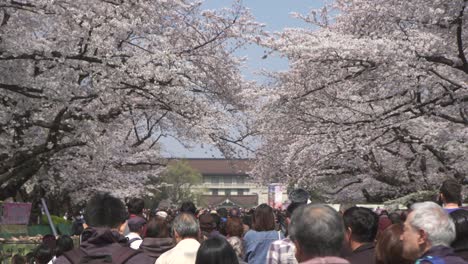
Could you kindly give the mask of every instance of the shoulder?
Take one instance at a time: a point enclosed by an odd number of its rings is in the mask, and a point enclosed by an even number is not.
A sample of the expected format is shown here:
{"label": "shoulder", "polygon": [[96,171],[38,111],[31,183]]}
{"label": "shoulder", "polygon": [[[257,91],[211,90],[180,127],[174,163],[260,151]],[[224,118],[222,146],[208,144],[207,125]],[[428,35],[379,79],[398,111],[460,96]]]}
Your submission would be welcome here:
{"label": "shoulder", "polygon": [[141,251],[129,259],[126,263],[133,264],[131,263],[140,264],[154,264],[154,259],[151,258],[145,254]]}
{"label": "shoulder", "polygon": [[55,261],[54,264],[71,264],[71,263],[66,257],[62,255],[63,256],[58,257]]}

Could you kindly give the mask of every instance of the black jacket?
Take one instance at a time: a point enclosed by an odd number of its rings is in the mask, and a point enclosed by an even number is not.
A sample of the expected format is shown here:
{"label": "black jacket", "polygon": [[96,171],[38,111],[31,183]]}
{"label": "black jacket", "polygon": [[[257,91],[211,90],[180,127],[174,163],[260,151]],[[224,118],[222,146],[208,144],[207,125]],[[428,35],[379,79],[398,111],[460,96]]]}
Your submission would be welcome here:
{"label": "black jacket", "polygon": [[[107,228],[90,228],[84,231],[86,235],[86,240],[82,242],[79,249],[74,249],[74,252],[79,252],[78,254],[85,255],[89,257],[108,255],[113,256],[119,252],[131,250],[128,245],[127,239],[118,233]],[[154,261],[142,252],[136,252],[124,263],[133,264],[154,264]],[[56,259],[55,264],[67,264],[72,263],[63,255]],[[70,254],[73,255],[78,255],[76,254]]]}

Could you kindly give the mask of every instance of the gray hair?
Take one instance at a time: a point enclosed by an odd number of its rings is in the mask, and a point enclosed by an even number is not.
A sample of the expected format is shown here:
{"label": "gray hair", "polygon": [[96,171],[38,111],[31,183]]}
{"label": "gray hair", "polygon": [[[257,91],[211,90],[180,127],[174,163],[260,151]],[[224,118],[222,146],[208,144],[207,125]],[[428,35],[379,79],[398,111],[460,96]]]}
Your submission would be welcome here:
{"label": "gray hair", "polygon": [[186,213],[182,213],[178,215],[177,215],[174,220],[172,226],[172,230],[176,232],[182,238],[198,238],[199,232],[199,225],[197,220],[192,214]]}
{"label": "gray hair", "polygon": [[411,213],[413,217],[409,219],[409,223],[412,227],[420,230],[424,230],[428,235],[428,239],[432,246],[442,245],[445,246],[449,246],[455,239],[456,235],[455,226],[453,221],[445,211],[437,204],[433,202],[422,202],[413,204]]}
{"label": "gray hair", "polygon": [[289,231],[291,239],[297,242],[302,250],[308,254],[315,257],[320,256],[338,256],[341,249],[344,237],[344,226],[342,218],[338,212],[329,206],[318,204],[310,204],[299,207],[295,210],[291,218],[291,223],[289,227]]}

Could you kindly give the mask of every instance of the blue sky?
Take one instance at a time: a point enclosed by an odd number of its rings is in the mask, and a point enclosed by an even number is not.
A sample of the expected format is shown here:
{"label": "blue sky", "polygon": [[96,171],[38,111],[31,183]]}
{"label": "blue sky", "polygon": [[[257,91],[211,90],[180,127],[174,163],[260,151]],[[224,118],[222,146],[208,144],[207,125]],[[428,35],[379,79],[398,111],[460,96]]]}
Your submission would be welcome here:
{"label": "blue sky", "polygon": [[[318,8],[324,5],[325,1],[321,0],[243,0],[242,3],[245,7],[249,8],[256,20],[261,23],[265,24],[265,30],[272,32],[277,32],[281,31],[285,28],[309,28],[312,26],[300,20],[291,17],[290,12],[296,12],[306,14],[312,8]],[[265,49],[259,47],[254,45],[250,45],[244,49],[240,49],[237,53],[238,56],[247,57],[246,65],[242,69],[242,73],[246,79],[262,82],[268,81],[258,74],[260,70],[275,71],[287,70],[288,64],[286,59],[273,56],[270,56],[266,59],[262,59]],[[190,150],[184,147],[173,138],[165,138],[162,140],[163,148],[163,155],[167,157],[206,158],[220,158],[222,154],[213,147],[205,145],[203,147],[199,145],[195,145]],[[219,9],[232,6],[233,0],[205,0],[201,9]]]}

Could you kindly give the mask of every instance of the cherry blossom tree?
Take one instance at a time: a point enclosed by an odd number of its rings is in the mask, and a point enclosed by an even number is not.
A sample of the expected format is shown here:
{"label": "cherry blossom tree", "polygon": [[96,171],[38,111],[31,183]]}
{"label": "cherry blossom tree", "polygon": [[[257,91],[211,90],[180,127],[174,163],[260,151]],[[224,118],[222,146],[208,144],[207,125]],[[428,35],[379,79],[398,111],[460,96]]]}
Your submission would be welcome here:
{"label": "cherry blossom tree", "polygon": [[[160,138],[164,136],[225,146],[238,141],[228,136],[236,113],[244,107],[242,89],[253,85],[243,81],[239,69],[241,60],[232,55],[235,50],[251,40],[262,28],[254,22],[249,12],[236,2],[230,9],[200,11],[200,3],[191,1],[141,0],[5,0],[0,2],[0,199],[14,195],[25,185],[30,192],[36,185],[50,193],[66,193],[75,201],[83,199],[96,190],[109,190],[120,196],[136,195],[143,190],[146,175],[157,175],[162,169]],[[141,172],[138,166],[145,166],[145,173]]]}
{"label": "cherry blossom tree", "polygon": [[319,10],[313,10],[306,14],[294,15],[314,25],[319,29],[287,29],[273,37],[261,39],[263,45],[289,59],[289,70],[272,74],[275,82],[257,94],[264,106],[259,114],[258,127],[263,136],[263,144],[257,153],[258,162],[253,174],[265,182],[282,181],[313,189],[332,200],[364,200],[377,202],[416,191],[437,189],[443,177],[453,177],[463,182],[468,174],[468,64],[466,56],[468,45],[467,0],[406,1],[388,0],[337,0]]}

